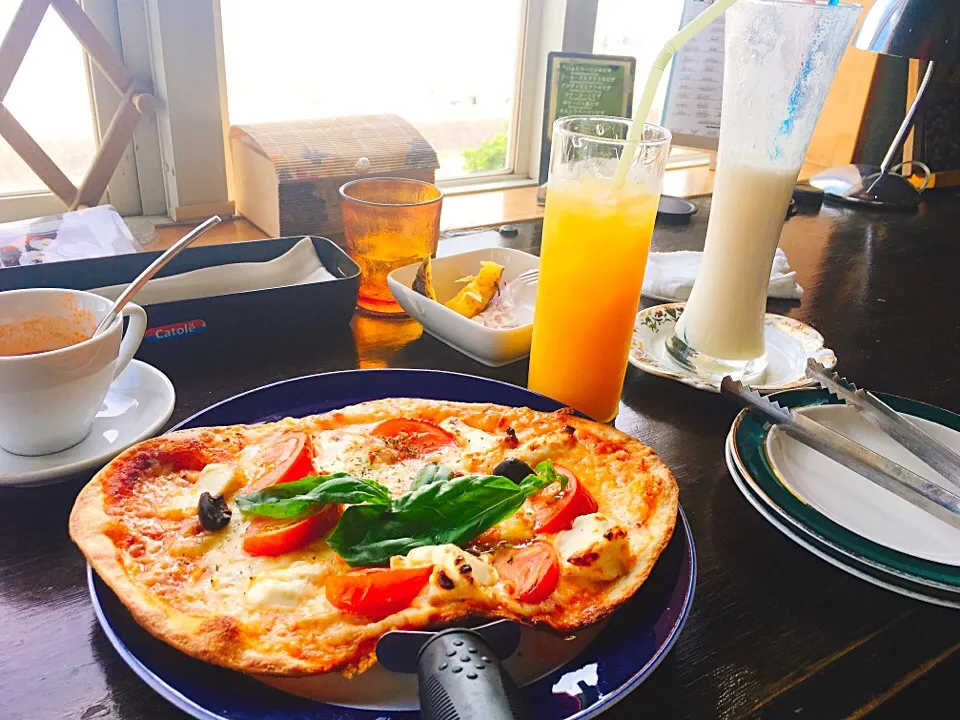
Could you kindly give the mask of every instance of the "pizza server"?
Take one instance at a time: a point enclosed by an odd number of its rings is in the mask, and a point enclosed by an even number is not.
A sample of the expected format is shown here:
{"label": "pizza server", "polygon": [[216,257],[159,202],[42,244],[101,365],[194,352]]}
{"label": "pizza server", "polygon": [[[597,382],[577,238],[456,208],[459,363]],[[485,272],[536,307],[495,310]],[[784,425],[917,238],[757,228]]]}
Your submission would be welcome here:
{"label": "pizza server", "polygon": [[472,628],[459,627],[436,632],[399,630],[386,633],[378,642],[376,649],[377,659],[389,671],[418,674],[421,717],[425,720],[524,720],[528,717],[518,687],[499,661],[511,656],[519,644],[521,633],[520,625],[508,620],[498,620]]}

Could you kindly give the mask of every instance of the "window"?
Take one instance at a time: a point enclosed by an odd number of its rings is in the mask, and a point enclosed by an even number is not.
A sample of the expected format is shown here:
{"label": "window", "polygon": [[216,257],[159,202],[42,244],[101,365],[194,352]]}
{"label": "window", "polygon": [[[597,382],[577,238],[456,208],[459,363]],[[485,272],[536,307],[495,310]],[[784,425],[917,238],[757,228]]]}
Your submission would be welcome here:
{"label": "window", "polygon": [[[95,157],[102,132],[106,129],[121,98],[101,73],[87,61],[82,46],[55,10],[48,6],[3,99],[3,105],[75,186],[80,185]],[[57,213],[65,209],[65,203],[52,193],[4,139],[0,138],[0,222]],[[134,149],[129,146],[123,154],[108,188],[106,200],[124,214],[138,214],[143,210]],[[119,52],[120,46],[118,0],[85,0],[82,6],[110,44]],[[6,35],[21,5],[20,0],[3,0],[0,4],[0,35]],[[137,134],[143,151],[152,141],[154,154],[160,150],[155,136],[147,129]]]}
{"label": "window", "polygon": [[[56,13],[48,10],[4,101],[4,105],[75,184],[80,182],[96,151],[96,145],[82,48]],[[47,191],[43,183],[5,141],[0,138],[0,195]],[[7,1],[0,4],[0,26],[5,34],[20,3]]]}
{"label": "window", "polygon": [[[83,5],[116,49],[122,48],[125,65],[162,101],[156,118],[144,119],[109,188],[109,200],[125,214],[164,212],[181,221],[232,212],[229,196],[230,160],[225,140],[230,125],[359,114],[396,113],[411,122],[439,153],[438,180],[446,186],[535,182],[538,168],[547,52],[553,50],[633,55],[640,84],[661,45],[677,31],[684,0],[664,0],[654,4],[632,0],[309,0],[84,0]],[[7,105],[75,182],[83,176],[112,111],[98,75],[83,58],[81,47],[53,11],[49,12],[7,98]],[[29,197],[49,200],[41,209],[35,202],[15,218],[55,211],[62,206],[7,147],[0,143],[0,220],[11,219],[8,201]],[[0,2],[0,29],[9,24],[18,2]],[[649,119],[659,123],[664,92],[662,87]]]}
{"label": "window", "polygon": [[[596,18],[593,52],[600,54],[623,55],[634,56],[637,60],[637,76],[635,88],[635,99],[642,92],[648,71],[666,42],[679,31],[684,0],[666,0],[656,3],[639,3],[632,0],[599,0]],[[704,152],[681,147],[672,146],[669,166],[680,167],[708,163],[709,155]],[[669,74],[668,67],[645,121],[650,123],[661,124]]]}
{"label": "window", "polygon": [[229,124],[239,124],[380,113],[396,114],[411,122],[439,154],[440,167],[436,178],[445,180],[486,173],[510,173],[515,166],[517,94],[525,3],[521,0],[354,0],[346,4],[311,0],[271,0],[268,12],[260,0],[220,0]]}
{"label": "window", "polygon": [[[634,56],[637,61],[637,77],[635,89],[635,99],[642,92],[648,71],[666,41],[679,31],[683,0],[664,0],[654,3],[644,3],[633,0],[599,0],[596,19],[593,52],[602,54]],[[657,123],[661,122],[669,69],[661,83],[645,122]]]}
{"label": "window", "polygon": [[[4,100],[5,107],[74,183],[81,180],[96,151],[96,144],[82,48],[56,13],[47,11]],[[0,221],[63,210],[63,203],[49,192],[44,184],[4,140],[0,137],[0,197],[3,201],[0,211]],[[0,2],[0,32],[6,33],[19,6],[18,2]]]}

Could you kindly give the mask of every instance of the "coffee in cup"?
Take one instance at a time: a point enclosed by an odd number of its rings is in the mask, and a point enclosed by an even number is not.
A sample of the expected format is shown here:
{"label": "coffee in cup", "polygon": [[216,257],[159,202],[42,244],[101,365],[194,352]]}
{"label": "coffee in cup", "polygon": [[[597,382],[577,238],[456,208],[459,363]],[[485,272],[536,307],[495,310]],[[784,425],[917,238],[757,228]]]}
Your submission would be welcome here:
{"label": "coffee in cup", "polygon": [[56,315],[32,318],[0,326],[0,356],[15,356],[36,354],[66,348],[91,338],[93,332],[89,329],[90,321],[83,315],[65,317]]}
{"label": "coffee in cup", "polygon": [[[0,448],[21,455],[42,455],[62,451],[82,441],[88,433],[111,383],[126,368],[139,346],[146,328],[146,314],[141,307],[129,302],[119,317],[100,335],[93,337],[96,325],[112,306],[111,301],[94,294],[76,290],[40,288],[0,292]],[[123,334],[123,317],[129,317],[127,332]]]}

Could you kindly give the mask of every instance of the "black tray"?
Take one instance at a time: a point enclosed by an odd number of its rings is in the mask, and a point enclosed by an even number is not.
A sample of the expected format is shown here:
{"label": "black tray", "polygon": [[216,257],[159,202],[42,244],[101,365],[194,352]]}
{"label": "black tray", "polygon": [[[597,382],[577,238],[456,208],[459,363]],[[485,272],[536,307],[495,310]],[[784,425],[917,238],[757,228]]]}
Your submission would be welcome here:
{"label": "black tray", "polygon": [[[203,356],[268,344],[281,350],[288,340],[299,340],[304,334],[324,332],[345,327],[353,316],[360,279],[360,268],[338,247],[326,238],[309,236],[323,265],[337,279],[205,298],[147,305],[148,330],[136,357],[162,368],[169,363],[183,364],[185,354]],[[161,253],[150,252],[0,269],[0,291],[36,287],[57,287],[86,290],[130,282]],[[304,237],[298,236],[193,248],[188,248],[170,262],[156,277],[163,277],[224,264],[271,261],[289,250]]]}

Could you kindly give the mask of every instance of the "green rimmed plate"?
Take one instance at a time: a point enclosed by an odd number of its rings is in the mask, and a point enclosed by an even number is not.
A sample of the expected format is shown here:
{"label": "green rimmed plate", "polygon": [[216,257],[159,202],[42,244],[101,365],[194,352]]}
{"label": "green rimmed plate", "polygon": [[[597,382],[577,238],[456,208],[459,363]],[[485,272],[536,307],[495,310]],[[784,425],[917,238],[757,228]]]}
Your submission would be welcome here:
{"label": "green rimmed plate", "polygon": [[917,600],[960,610],[960,594],[910,581],[899,576],[886,573],[836,550],[821,538],[800,532],[770,509],[768,499],[755,493],[740,471],[733,458],[733,436],[731,431],[725,444],[725,457],[729,473],[739,491],[760,516],[789,539],[821,560],[860,579],[889,591]]}
{"label": "green rimmed plate", "polygon": [[[910,582],[960,593],[960,567],[946,562],[938,562],[895,549],[851,530],[810,503],[796,489],[801,483],[783,481],[768,453],[769,427],[759,417],[744,411],[735,420],[731,430],[733,459],[742,477],[767,506],[794,528],[864,565]],[[960,415],[926,404],[892,395],[878,394],[881,399],[899,412],[960,432]],[[771,397],[783,406],[798,409],[842,404],[824,390],[802,389],[777,393]]]}

